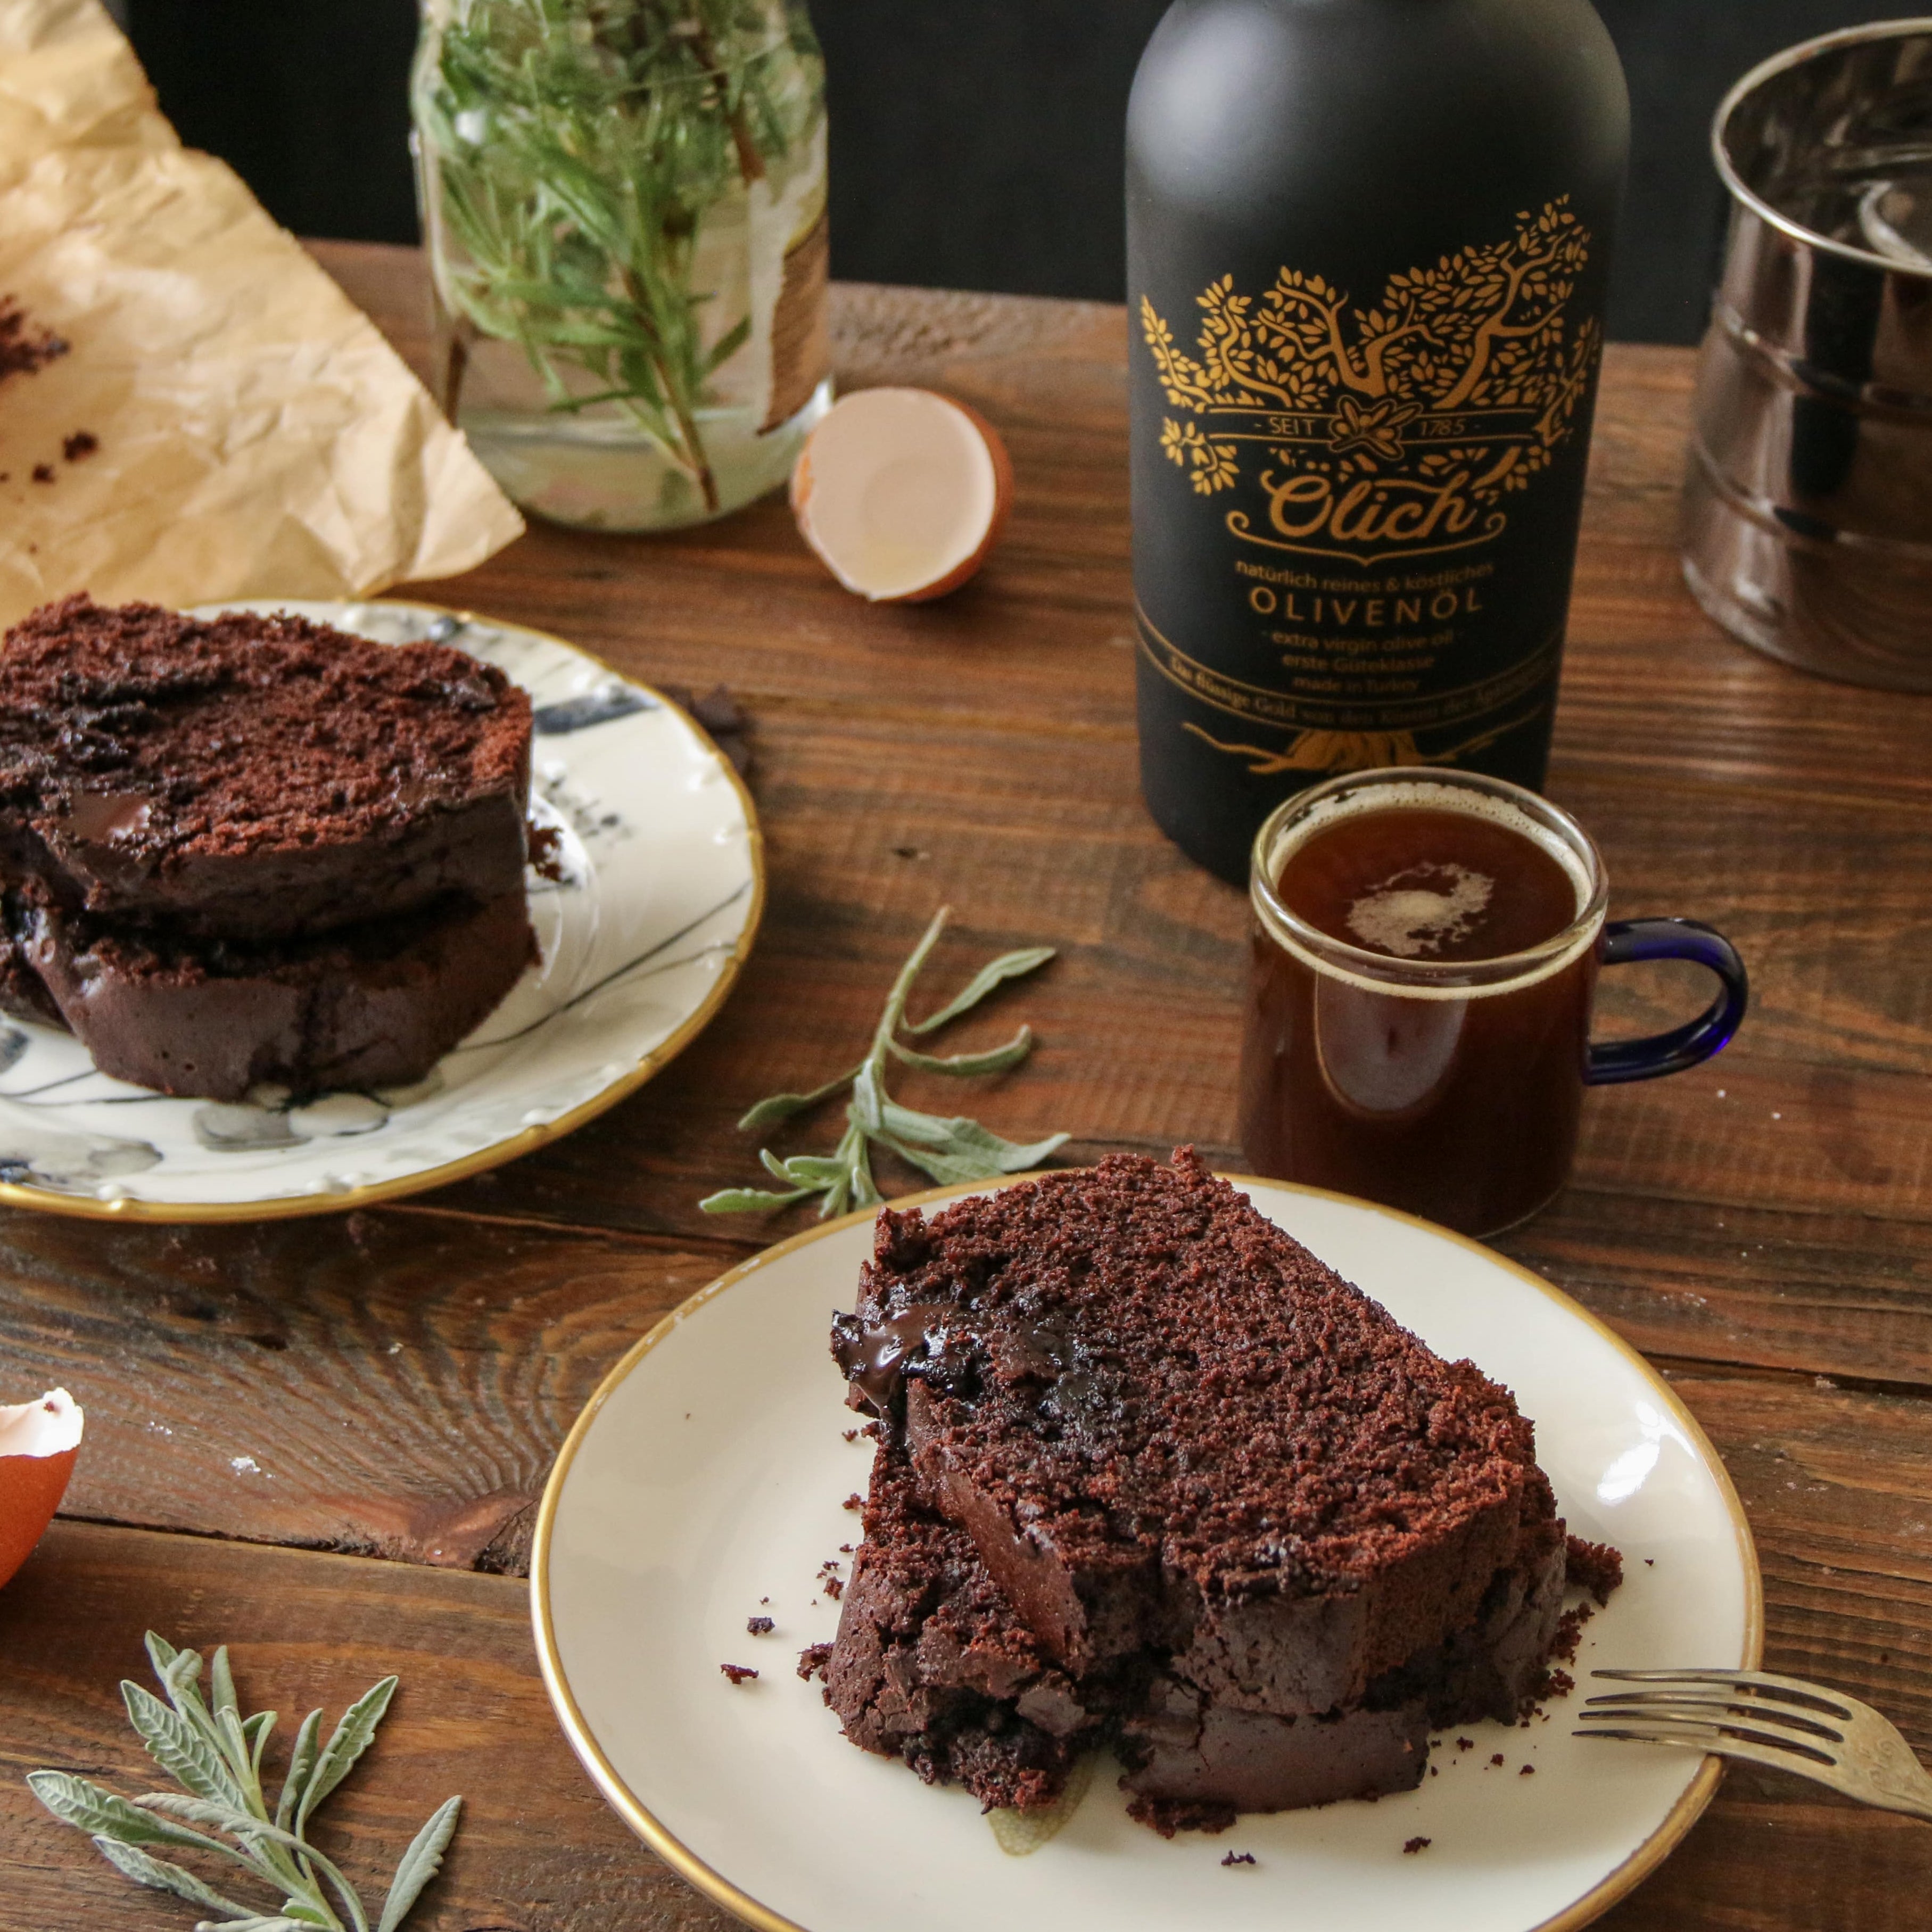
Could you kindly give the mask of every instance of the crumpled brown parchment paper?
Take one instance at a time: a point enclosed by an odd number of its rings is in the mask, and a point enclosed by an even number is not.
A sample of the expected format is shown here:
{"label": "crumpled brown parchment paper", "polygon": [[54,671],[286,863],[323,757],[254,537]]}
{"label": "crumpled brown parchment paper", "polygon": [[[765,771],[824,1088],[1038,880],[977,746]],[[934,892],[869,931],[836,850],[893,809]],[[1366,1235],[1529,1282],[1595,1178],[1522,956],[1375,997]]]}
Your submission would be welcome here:
{"label": "crumpled brown parchment paper", "polygon": [[[220,162],[184,148],[160,112],[132,51],[98,0],[0,0],[0,298],[13,297],[35,327],[67,340],[70,352],[36,371],[0,379],[0,626],[53,598],[85,588],[104,602],[142,598],[172,606],[250,596],[358,597],[402,579],[445,577],[473,567],[521,532],[519,515],[376,328]],[[83,431],[98,440],[98,451],[70,461],[62,446]]]}

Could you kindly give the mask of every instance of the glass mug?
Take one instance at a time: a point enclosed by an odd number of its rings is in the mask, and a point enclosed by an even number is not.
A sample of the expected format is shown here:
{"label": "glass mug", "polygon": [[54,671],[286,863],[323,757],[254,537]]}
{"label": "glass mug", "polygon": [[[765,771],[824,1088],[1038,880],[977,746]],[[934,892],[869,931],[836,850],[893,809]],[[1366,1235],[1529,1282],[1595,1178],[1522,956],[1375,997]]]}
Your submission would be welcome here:
{"label": "glass mug", "polygon": [[[1438,769],[1394,769],[1339,778],[1290,799],[1264,823],[1252,848],[1250,892],[1256,920],[1241,1072],[1240,1134],[1253,1172],[1368,1198],[1472,1235],[1494,1234],[1536,1214],[1562,1187],[1574,1160],[1584,1088],[1657,1077],[1698,1065],[1720,1050],[1738,1030],[1748,1000],[1747,971],[1734,947],[1708,926],[1675,917],[1606,922],[1607,879],[1595,845],[1573,818],[1534,793],[1501,779]],[[1514,903],[1528,904],[1540,880],[1556,929],[1491,958],[1414,957],[1338,938],[1290,904],[1282,884],[1315,835],[1376,813],[1440,813],[1486,821],[1482,848],[1522,874]],[[1719,996],[1696,1020],[1651,1039],[1592,1044],[1588,1032],[1600,968],[1656,958],[1692,960],[1720,981]],[[1389,882],[1423,870],[1479,882],[1478,910],[1496,887],[1487,876],[1460,866],[1420,860]],[[1384,853],[1400,854],[1402,826],[1382,819],[1351,825],[1348,838],[1391,840]],[[1338,863],[1310,850],[1304,870],[1348,890]],[[1389,904],[1449,907],[1452,899],[1406,892]]]}

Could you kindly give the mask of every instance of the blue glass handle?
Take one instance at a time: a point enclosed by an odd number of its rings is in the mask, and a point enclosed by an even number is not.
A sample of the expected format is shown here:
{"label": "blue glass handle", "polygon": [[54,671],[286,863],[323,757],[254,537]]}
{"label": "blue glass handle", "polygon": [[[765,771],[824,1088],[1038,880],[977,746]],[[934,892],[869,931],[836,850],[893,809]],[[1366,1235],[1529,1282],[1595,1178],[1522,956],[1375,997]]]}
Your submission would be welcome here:
{"label": "blue glass handle", "polygon": [[1606,967],[1636,961],[1688,960],[1709,969],[1722,983],[1719,996],[1699,1018],[1668,1032],[1642,1040],[1592,1044],[1588,1047],[1586,1076],[1588,1084],[1618,1084],[1654,1078],[1684,1070],[1711,1058],[1732,1038],[1745,1015],[1748,1000],[1748,978],[1743,961],[1732,944],[1708,926],[1686,918],[1652,918],[1606,923],[1600,943],[1600,963]]}

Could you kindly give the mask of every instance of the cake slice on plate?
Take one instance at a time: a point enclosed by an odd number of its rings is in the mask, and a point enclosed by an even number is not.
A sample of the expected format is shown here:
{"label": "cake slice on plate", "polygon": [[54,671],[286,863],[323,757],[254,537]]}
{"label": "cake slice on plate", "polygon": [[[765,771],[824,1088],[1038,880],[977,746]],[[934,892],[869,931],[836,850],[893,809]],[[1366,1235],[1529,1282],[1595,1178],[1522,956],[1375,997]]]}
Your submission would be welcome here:
{"label": "cake slice on plate", "polygon": [[39,610],[8,634],[0,656],[0,1010],[74,1031],[101,1072],[168,1094],[238,1101],[262,1086],[301,1094],[412,1084],[494,1009],[537,956],[524,894],[532,706],[501,672],[448,645],[386,646],[294,616],[232,613],[203,621],[142,604],[106,609],[80,596]]}
{"label": "cake slice on plate", "polygon": [[[1468,1363],[1446,1363],[1184,1151],[1169,1168],[1135,1156],[959,1202],[929,1219],[917,1210],[883,1213],[854,1313],[837,1321],[833,1352],[881,1433],[862,1544],[827,1668],[829,1695],[850,1736],[968,1784],[991,1804],[1048,1802],[1064,1774],[1030,1738],[1030,1781],[982,1773],[986,1752],[971,1734],[1111,1742],[1128,1764],[1138,1814],[1161,1828],[1412,1786],[1424,1774],[1430,1726],[1516,1714],[1540,1687],[1562,1605],[1565,1538],[1527,1422],[1508,1394]],[[1006,1621],[999,1647],[1036,1659],[1038,1675],[1014,1692],[936,1666],[932,1620],[965,1598]],[[1024,1699],[1049,1681],[1082,1722],[1055,1731]]]}

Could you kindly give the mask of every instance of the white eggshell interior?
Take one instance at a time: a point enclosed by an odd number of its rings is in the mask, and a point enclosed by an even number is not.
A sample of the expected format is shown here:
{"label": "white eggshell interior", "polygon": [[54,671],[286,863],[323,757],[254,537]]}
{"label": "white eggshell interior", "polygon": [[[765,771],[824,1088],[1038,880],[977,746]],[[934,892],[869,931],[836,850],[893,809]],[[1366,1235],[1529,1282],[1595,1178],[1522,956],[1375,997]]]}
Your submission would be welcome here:
{"label": "white eggshell interior", "polygon": [[806,538],[847,589],[874,600],[903,597],[938,584],[976,555],[986,540],[997,508],[996,468],[983,436],[970,417],[942,397],[923,390],[884,387],[856,392],[842,399],[814,430],[808,447],[809,489],[798,513]]}
{"label": "white eggshell interior", "polygon": [[17,1456],[44,1458],[72,1450],[82,1441],[85,1414],[64,1388],[52,1390],[38,1401],[0,1408],[0,1458]]}

